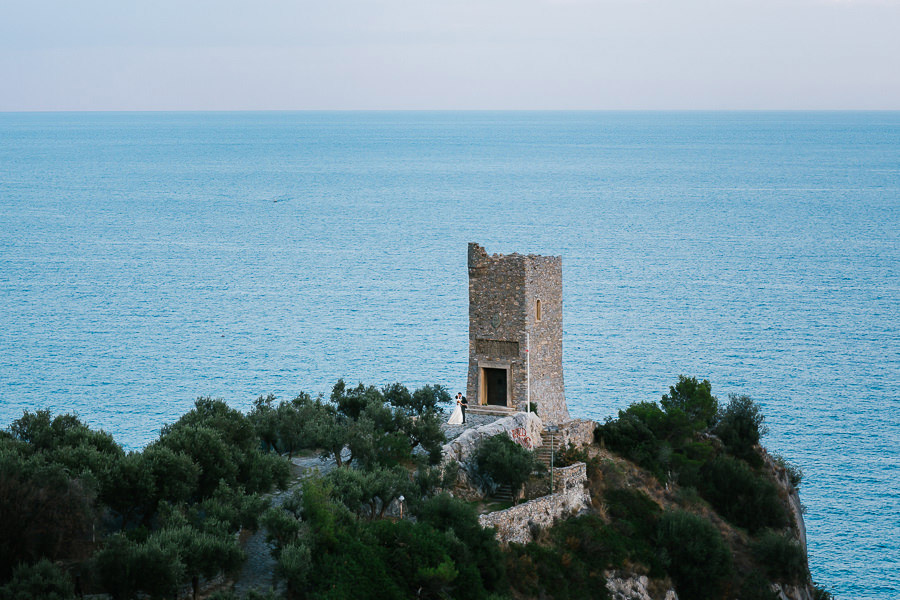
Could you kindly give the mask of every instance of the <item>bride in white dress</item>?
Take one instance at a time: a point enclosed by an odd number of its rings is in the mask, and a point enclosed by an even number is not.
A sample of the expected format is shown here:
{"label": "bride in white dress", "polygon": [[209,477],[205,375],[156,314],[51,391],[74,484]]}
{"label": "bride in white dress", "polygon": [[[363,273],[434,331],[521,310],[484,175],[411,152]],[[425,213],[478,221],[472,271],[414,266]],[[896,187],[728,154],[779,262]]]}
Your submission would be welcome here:
{"label": "bride in white dress", "polygon": [[456,405],[448,421],[448,424],[453,425],[459,425],[463,424],[463,416],[461,402],[457,399]]}

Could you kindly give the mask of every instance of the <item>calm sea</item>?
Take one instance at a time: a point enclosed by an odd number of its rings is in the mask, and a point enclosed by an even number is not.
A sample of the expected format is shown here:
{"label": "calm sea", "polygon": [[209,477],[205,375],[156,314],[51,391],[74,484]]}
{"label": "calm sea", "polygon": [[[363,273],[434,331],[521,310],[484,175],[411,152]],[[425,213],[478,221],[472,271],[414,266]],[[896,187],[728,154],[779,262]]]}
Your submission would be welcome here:
{"label": "calm sea", "polygon": [[710,379],[718,396],[747,392],[764,406],[770,431],[766,445],[802,466],[812,575],[845,599],[900,599],[900,113],[387,113],[242,113],[0,114],[0,426],[29,409],[71,410],[132,448],[143,446],[202,395],[217,396],[244,410],[262,393],[327,392],[338,377],[369,383],[441,383],[454,392],[464,388],[467,354],[467,241],[480,241],[490,252],[562,254],[564,267],[565,373],[568,402],[573,415],[601,419],[634,402],[658,399],[681,373]]}

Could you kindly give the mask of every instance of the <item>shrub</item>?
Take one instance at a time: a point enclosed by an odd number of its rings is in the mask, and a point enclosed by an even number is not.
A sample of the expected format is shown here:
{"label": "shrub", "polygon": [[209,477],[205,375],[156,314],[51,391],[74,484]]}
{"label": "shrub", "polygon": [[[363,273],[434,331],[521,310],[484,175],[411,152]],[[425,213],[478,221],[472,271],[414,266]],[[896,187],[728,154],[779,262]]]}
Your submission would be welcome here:
{"label": "shrub", "polygon": [[790,462],[780,455],[775,454],[772,457],[776,465],[786,470],[789,481],[794,488],[799,488],[803,478],[803,473],[801,468],[797,464]]}
{"label": "shrub", "polygon": [[761,459],[755,449],[761,437],[767,433],[767,429],[764,424],[764,417],[759,406],[748,395],[730,395],[728,405],[719,412],[717,425],[714,430],[715,434],[721,439],[728,452],[737,457],[743,459],[755,466],[761,465]]}
{"label": "shrub", "polygon": [[52,419],[49,410],[39,410],[34,413],[25,411],[22,417],[11,424],[9,430],[13,438],[29,443],[35,450],[49,452],[65,448],[88,447],[106,455],[121,455],[123,450],[115,442],[112,436],[102,431],[93,431],[81,422],[75,415],[69,414],[59,415]]}
{"label": "shrub", "polygon": [[207,600],[283,600],[282,596],[278,595],[271,587],[268,591],[264,592],[256,590],[250,590],[245,593],[240,595],[232,590],[218,590],[212,593]]}
{"label": "shrub", "polygon": [[353,598],[378,600],[396,598],[457,598],[464,600],[484,598],[488,590],[498,591],[497,584],[502,581],[502,558],[493,532],[480,528],[473,508],[460,501],[441,494],[420,504],[417,521],[406,519],[396,522],[385,520],[368,521],[355,518],[344,506],[331,500],[327,481],[307,481],[301,501],[304,523],[298,528],[286,522],[284,538],[290,540],[282,549],[278,557],[279,572],[289,583],[288,598]]}
{"label": "shrub", "polygon": [[532,453],[513,441],[506,435],[500,434],[482,441],[475,455],[475,463],[480,476],[499,485],[507,485],[511,487],[514,497],[531,473],[544,465],[537,462]]}
{"label": "shrub", "polygon": [[786,510],[775,484],[753,470],[744,462],[728,456],[721,456],[710,462],[701,469],[698,488],[702,496],[724,517],[731,522],[754,532],[765,527],[778,528],[786,526],[789,522]]}
{"label": "shrub", "polygon": [[4,448],[0,448],[0,534],[0,581],[7,579],[16,564],[33,562],[45,557],[51,559],[74,556],[81,553],[89,537],[95,509],[94,494],[85,481],[70,478],[65,468],[58,464],[46,464],[41,453],[26,458]]}
{"label": "shrub", "polygon": [[137,550],[137,545],[121,534],[117,534],[109,539],[105,547],[94,555],[92,559],[92,570],[96,579],[104,590],[110,594],[114,600],[132,597],[137,589],[136,575],[132,572],[136,562]]}
{"label": "shrub", "polygon": [[609,564],[622,562],[628,553],[617,543],[622,539],[612,534],[597,515],[585,515],[560,522],[550,530],[550,545],[546,546],[535,543],[524,545],[511,545],[505,557],[509,580],[518,597],[551,598],[558,600],[609,599],[604,571]]}
{"label": "shrub", "polygon": [[279,573],[286,581],[288,588],[288,594],[291,598],[306,587],[308,580],[312,562],[311,550],[304,541],[298,540],[284,547],[278,558],[277,568]]}
{"label": "shrub", "polygon": [[399,465],[390,469],[377,467],[369,470],[353,469],[335,469],[325,477],[333,487],[333,496],[353,512],[362,514],[370,519],[383,518],[391,503],[401,496],[410,496],[413,490],[408,471]]}
{"label": "shrub", "polygon": [[653,543],[662,511],[658,504],[641,490],[626,489],[606,489],[603,498],[611,521],[603,533],[604,543],[618,550],[623,556],[611,558],[611,566],[619,566],[625,559],[642,564],[649,568],[652,576],[663,576],[664,570]]}
{"label": "shrub", "polygon": [[22,564],[13,570],[12,579],[0,588],[0,599],[5,600],[70,600],[74,598],[74,587],[67,573],[48,560],[44,559],[32,565]]}
{"label": "shrub", "polygon": [[684,414],[695,430],[705,429],[713,425],[718,411],[718,401],[711,393],[711,383],[707,380],[699,381],[694,377],[687,377],[680,374],[678,383],[670,388],[669,394],[663,395],[661,405],[668,415],[675,415],[679,413]]}
{"label": "shrub", "polygon": [[560,452],[556,453],[554,464],[555,467],[564,467],[569,466],[578,462],[582,462],[588,464],[590,461],[587,450],[581,447],[577,448],[572,443]]}
{"label": "shrub", "polygon": [[649,524],[648,528],[642,529],[643,533],[652,534],[657,519],[661,511],[659,505],[645,493],[639,490],[623,488],[621,489],[608,489],[604,495],[610,517],[631,522]]}
{"label": "shrub", "polygon": [[274,484],[285,485],[289,477],[289,468],[280,457],[264,455],[260,448],[260,442],[252,422],[240,412],[229,407],[223,401],[209,398],[198,398],[193,409],[173,424],[163,427],[158,444],[177,454],[181,453],[187,456],[200,467],[197,493],[201,499],[212,495],[223,479],[231,488],[243,487],[248,493],[269,491]]}
{"label": "shrub", "polygon": [[595,438],[608,448],[622,455],[653,473],[659,480],[666,481],[670,475],[670,471],[687,472],[693,477],[701,465],[714,452],[709,442],[695,443],[696,434],[707,430],[715,421],[719,403],[711,393],[711,387],[708,381],[698,382],[696,378],[679,377],[679,381],[661,400],[662,408],[654,402],[642,402],[633,404],[623,411],[619,411],[618,419],[608,419],[595,430]]}
{"label": "shrub", "polygon": [[499,545],[493,531],[482,528],[478,521],[478,516],[472,505],[446,494],[439,494],[422,502],[416,516],[421,522],[429,525],[439,531],[450,534],[461,542],[461,548],[454,558],[459,563],[466,563],[476,566],[486,590],[496,590],[502,588],[504,581],[504,573]]}
{"label": "shrub", "polygon": [[779,600],[780,596],[774,591],[768,578],[759,571],[754,570],[745,578],[740,587],[740,600]]}
{"label": "shrub", "polygon": [[[609,449],[622,455],[655,474],[660,480],[665,478],[666,466],[660,459],[660,451],[661,441],[656,436],[648,423],[644,420],[646,415],[642,415],[636,409],[637,405],[633,405],[624,411],[619,411],[618,419],[608,418],[603,425],[598,426],[595,432],[596,438]],[[661,417],[663,413],[656,407]]]}
{"label": "shrub", "polygon": [[707,520],[691,513],[678,511],[664,513],[660,519],[657,534],[658,543],[662,553],[662,561],[675,584],[676,590],[680,597],[701,599],[720,597],[725,583],[731,573],[731,557],[728,547],[717,529]]}
{"label": "shrub", "polygon": [[767,576],[776,581],[789,584],[798,584],[806,580],[806,558],[802,548],[798,542],[771,530],[766,530],[761,535],[752,545],[751,549],[758,564],[763,567]]}

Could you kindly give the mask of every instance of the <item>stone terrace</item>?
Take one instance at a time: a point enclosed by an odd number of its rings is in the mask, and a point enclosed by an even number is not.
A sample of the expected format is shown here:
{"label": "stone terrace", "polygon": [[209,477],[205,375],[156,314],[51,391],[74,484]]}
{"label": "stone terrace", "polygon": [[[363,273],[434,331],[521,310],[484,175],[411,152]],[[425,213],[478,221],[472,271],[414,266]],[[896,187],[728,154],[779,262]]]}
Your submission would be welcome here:
{"label": "stone terrace", "polygon": [[443,430],[448,442],[452,441],[458,437],[468,429],[474,429],[492,423],[504,417],[497,415],[475,414],[467,412],[465,424],[459,425],[450,425],[446,422],[449,418],[449,412],[444,411],[442,429]]}

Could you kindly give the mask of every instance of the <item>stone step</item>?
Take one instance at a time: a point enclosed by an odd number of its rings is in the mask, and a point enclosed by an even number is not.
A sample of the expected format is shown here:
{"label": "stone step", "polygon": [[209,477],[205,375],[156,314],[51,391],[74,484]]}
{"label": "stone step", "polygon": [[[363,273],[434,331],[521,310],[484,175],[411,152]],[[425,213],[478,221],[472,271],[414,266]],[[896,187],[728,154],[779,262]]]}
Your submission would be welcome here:
{"label": "stone step", "polygon": [[560,436],[554,435],[551,439],[551,436],[545,432],[542,432],[541,436],[542,442],[542,447],[550,448],[552,439],[552,444],[557,450],[562,447],[562,441]]}
{"label": "stone step", "polygon": [[506,502],[512,502],[513,500],[511,487],[507,485],[500,485],[497,489],[491,496],[496,500]]}
{"label": "stone step", "polygon": [[[556,435],[551,436],[548,432],[545,431],[541,433],[542,445],[535,449],[535,458],[549,468],[552,462],[552,452],[555,451],[557,458],[562,448],[560,436]],[[551,439],[552,441],[552,448],[551,445]]]}
{"label": "stone step", "polygon": [[515,410],[511,408],[492,405],[479,405],[469,404],[466,409],[467,414],[484,415],[509,416],[515,414]]}

